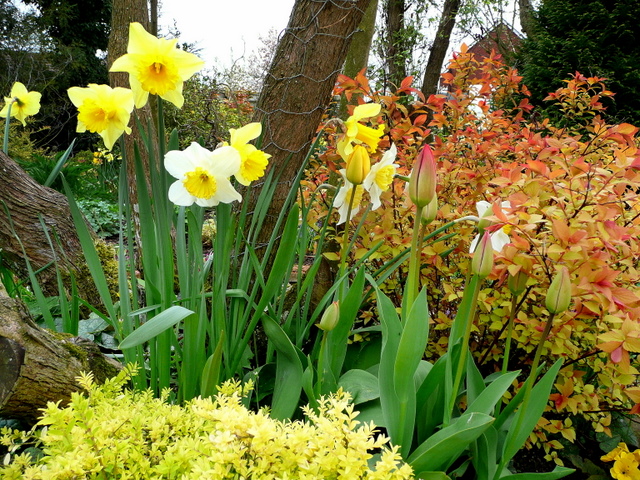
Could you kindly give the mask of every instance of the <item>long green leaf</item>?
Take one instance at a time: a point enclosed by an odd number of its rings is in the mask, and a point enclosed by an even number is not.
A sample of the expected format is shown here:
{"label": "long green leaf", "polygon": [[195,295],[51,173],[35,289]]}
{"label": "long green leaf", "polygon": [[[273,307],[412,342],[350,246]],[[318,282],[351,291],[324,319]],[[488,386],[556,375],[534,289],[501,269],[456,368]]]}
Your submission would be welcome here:
{"label": "long green leaf", "polygon": [[498,477],[502,480],[556,480],[565,477],[576,471],[573,469],[560,466],[556,466],[556,467],[552,472],[540,473],[522,473]]}
{"label": "long green leaf", "polygon": [[352,403],[357,405],[368,401],[376,399],[380,397],[378,378],[371,373],[364,370],[357,369],[353,369],[346,372],[338,381],[338,386],[352,395]]}
{"label": "long green leaf", "polygon": [[183,307],[179,306],[172,306],[152,318],[135,330],[121,342],[119,348],[123,349],[135,347],[161,334],[194,312]]}
{"label": "long green leaf", "polygon": [[429,471],[446,470],[469,446],[473,442],[489,428],[494,419],[486,414],[472,412],[456,418],[445,428],[434,434],[416,449],[408,458],[408,462],[415,471]]}
{"label": "long green leaf", "polygon": [[46,180],[43,185],[47,187],[51,187],[51,186],[59,174],[70,155],[74,146],[76,139],[74,138],[70,145],[60,158]]}
{"label": "long green leaf", "polygon": [[271,416],[276,419],[284,420],[292,417],[299,403],[302,389],[303,375],[303,367],[299,356],[292,343],[282,328],[272,319],[265,315],[262,320],[265,333],[277,352],[276,365],[276,376],[271,411]]}
{"label": "long green leaf", "polygon": [[220,377],[222,357],[223,346],[225,339],[224,331],[222,331],[217,345],[212,355],[210,356],[205,364],[202,374],[201,383],[201,396],[206,397],[212,397],[216,392],[216,388],[218,384]]}
{"label": "long green leaf", "polygon": [[475,399],[468,407],[466,411],[483,413],[491,415],[497,403],[501,401],[502,397],[517,377],[520,372],[516,371],[514,372],[509,372],[501,375],[489,384]]}
{"label": "long green leaf", "polygon": [[[505,440],[504,452],[501,461],[501,465],[506,465],[510,460],[523,445],[530,433],[535,427],[546,407],[552,387],[558,372],[562,366],[563,361],[560,358],[536,384],[531,391],[530,399],[526,411],[521,407],[516,413],[510,429]],[[516,432],[514,426],[520,424],[521,428]],[[520,415],[524,416],[521,424],[518,419]]]}

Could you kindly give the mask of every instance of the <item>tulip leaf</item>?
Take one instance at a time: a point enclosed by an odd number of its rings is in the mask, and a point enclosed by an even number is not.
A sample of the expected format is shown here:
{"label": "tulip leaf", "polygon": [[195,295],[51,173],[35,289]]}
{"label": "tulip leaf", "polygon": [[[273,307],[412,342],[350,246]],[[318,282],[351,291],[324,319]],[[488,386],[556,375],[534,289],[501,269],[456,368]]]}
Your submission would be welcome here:
{"label": "tulip leaf", "polygon": [[379,398],[380,394],[379,389],[378,378],[371,373],[364,370],[356,369],[352,369],[343,374],[338,381],[338,386],[352,395],[352,403],[357,405],[365,402]]}
{"label": "tulip leaf", "polygon": [[501,401],[502,397],[517,377],[520,372],[516,371],[514,372],[509,372],[501,375],[490,383],[475,399],[468,407],[466,411],[477,412],[488,414],[492,414],[496,404]]}
{"label": "tulip leaf", "polygon": [[472,412],[464,414],[453,420],[451,424],[431,436],[423,443],[414,450],[407,460],[415,471],[446,470],[469,446],[473,442],[489,428],[494,418],[486,414]]}
{"label": "tulip leaf", "polygon": [[502,480],[554,480],[566,477],[575,471],[575,469],[568,468],[560,466],[556,466],[556,467],[552,472],[538,473],[521,473],[499,477]]}

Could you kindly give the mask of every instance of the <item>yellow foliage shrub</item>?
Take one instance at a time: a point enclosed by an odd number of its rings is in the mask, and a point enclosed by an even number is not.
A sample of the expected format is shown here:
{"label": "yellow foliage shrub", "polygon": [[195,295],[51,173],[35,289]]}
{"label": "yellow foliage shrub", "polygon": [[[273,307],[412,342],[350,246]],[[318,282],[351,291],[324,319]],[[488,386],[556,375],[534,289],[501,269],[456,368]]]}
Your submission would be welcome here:
{"label": "yellow foliage shrub", "polygon": [[[305,408],[306,421],[278,421],[271,418],[266,410],[249,411],[242,404],[243,389],[238,382],[226,382],[214,399],[194,399],[183,407],[167,403],[168,392],[159,400],[149,391],[139,392],[122,389],[135,369],[130,367],[103,385],[96,385],[89,375],[79,379],[86,393],[74,393],[68,407],[51,404],[45,409],[38,425],[29,433],[4,428],[1,432],[0,443],[9,449],[0,470],[1,479],[60,479],[83,478],[128,479],[236,479],[240,478],[351,479],[407,479],[412,477],[411,468],[402,462],[396,448],[387,448],[387,438],[374,435],[374,426],[358,422],[347,394],[340,392],[323,400],[317,412]],[[44,454],[39,457],[17,451],[32,443]]]}

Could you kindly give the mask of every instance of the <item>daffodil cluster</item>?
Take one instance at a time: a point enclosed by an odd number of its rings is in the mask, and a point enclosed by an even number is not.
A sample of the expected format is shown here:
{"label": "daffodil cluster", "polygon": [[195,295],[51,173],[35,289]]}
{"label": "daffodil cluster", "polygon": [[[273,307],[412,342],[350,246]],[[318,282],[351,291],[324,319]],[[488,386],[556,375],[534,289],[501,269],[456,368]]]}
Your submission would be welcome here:
{"label": "daffodil cluster", "polygon": [[[35,438],[45,454],[37,458],[27,453],[17,454],[21,442],[33,440],[28,433],[3,428],[0,442],[11,451],[0,469],[0,477],[6,480],[21,479],[44,480],[66,478],[126,478],[135,479],[168,478],[195,479],[276,478],[317,479],[321,478],[364,479],[412,479],[412,469],[402,461],[396,448],[388,448],[386,437],[374,435],[374,425],[359,422],[346,394],[339,392],[321,401],[317,410],[305,409],[306,421],[282,422],[271,418],[266,410],[251,411],[242,406],[242,395],[247,393],[238,383],[228,382],[221,386],[215,399],[195,399],[183,407],[167,402],[168,392],[160,399],[154,398],[151,392],[123,391],[123,385],[134,370],[127,368],[124,373],[98,386],[87,375],[79,380],[86,393],[75,393],[67,407],[49,403],[38,425],[48,427]],[[379,457],[374,462],[373,454],[377,452]]]}
{"label": "daffodil cluster", "polygon": [[89,84],[86,88],[72,87],[68,90],[69,97],[78,110],[78,121],[77,132],[89,131],[101,135],[108,150],[112,149],[117,139],[124,133],[130,133],[129,121],[134,108],[142,108],[147,103],[149,94],[157,95],[180,109],[185,101],[182,95],[183,83],[204,66],[204,62],[195,55],[177,48],[177,41],[158,38],[146,32],[141,24],[135,22],[130,24],[127,53],[113,62],[110,72],[128,72],[131,89],[118,87],[114,89],[106,85]]}
{"label": "daffodil cluster", "polygon": [[360,121],[379,115],[381,108],[380,104],[366,104],[355,107],[353,114],[345,123],[345,132],[338,141],[336,147],[338,152],[345,162],[345,168],[339,171],[343,182],[336,195],[334,205],[338,209],[339,217],[338,225],[352,218],[359,212],[364,191],[369,193],[374,211],[382,205],[381,196],[384,191],[388,190],[393,180],[398,166],[394,162],[397,155],[397,148],[393,143],[378,162],[372,165],[370,153],[377,150],[380,139],[384,133],[384,125],[380,124],[376,129],[366,125]]}
{"label": "daffodil cluster", "polygon": [[636,449],[634,452],[630,452],[627,445],[624,443],[619,443],[617,447],[606,455],[602,456],[600,460],[607,462],[613,461],[614,463],[610,471],[612,477],[617,480],[640,480],[640,449]]}

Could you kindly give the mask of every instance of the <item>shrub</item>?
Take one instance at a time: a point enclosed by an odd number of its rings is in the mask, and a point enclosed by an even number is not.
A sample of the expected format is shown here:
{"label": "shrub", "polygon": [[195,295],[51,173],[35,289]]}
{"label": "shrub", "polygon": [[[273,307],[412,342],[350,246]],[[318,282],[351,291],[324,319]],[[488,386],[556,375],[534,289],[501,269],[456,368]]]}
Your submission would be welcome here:
{"label": "shrub", "polygon": [[[4,427],[0,443],[9,447],[11,464],[0,467],[0,477],[6,480],[26,477],[32,479],[75,478],[194,478],[289,478],[400,479],[411,478],[411,467],[402,463],[395,448],[386,448],[387,439],[381,436],[374,438],[374,425],[360,424],[346,394],[340,392],[321,401],[317,412],[306,409],[307,421],[281,422],[270,418],[266,410],[251,412],[242,405],[242,397],[249,389],[235,382],[226,382],[214,399],[198,398],[181,407],[167,402],[168,391],[159,400],[149,391],[129,391],[122,388],[135,369],[128,367],[115,378],[98,387],[88,375],[78,379],[86,393],[75,393],[66,409],[57,404],[48,404],[39,423],[43,430],[26,433]],[[30,443],[34,443],[28,452],[15,453]]]}

